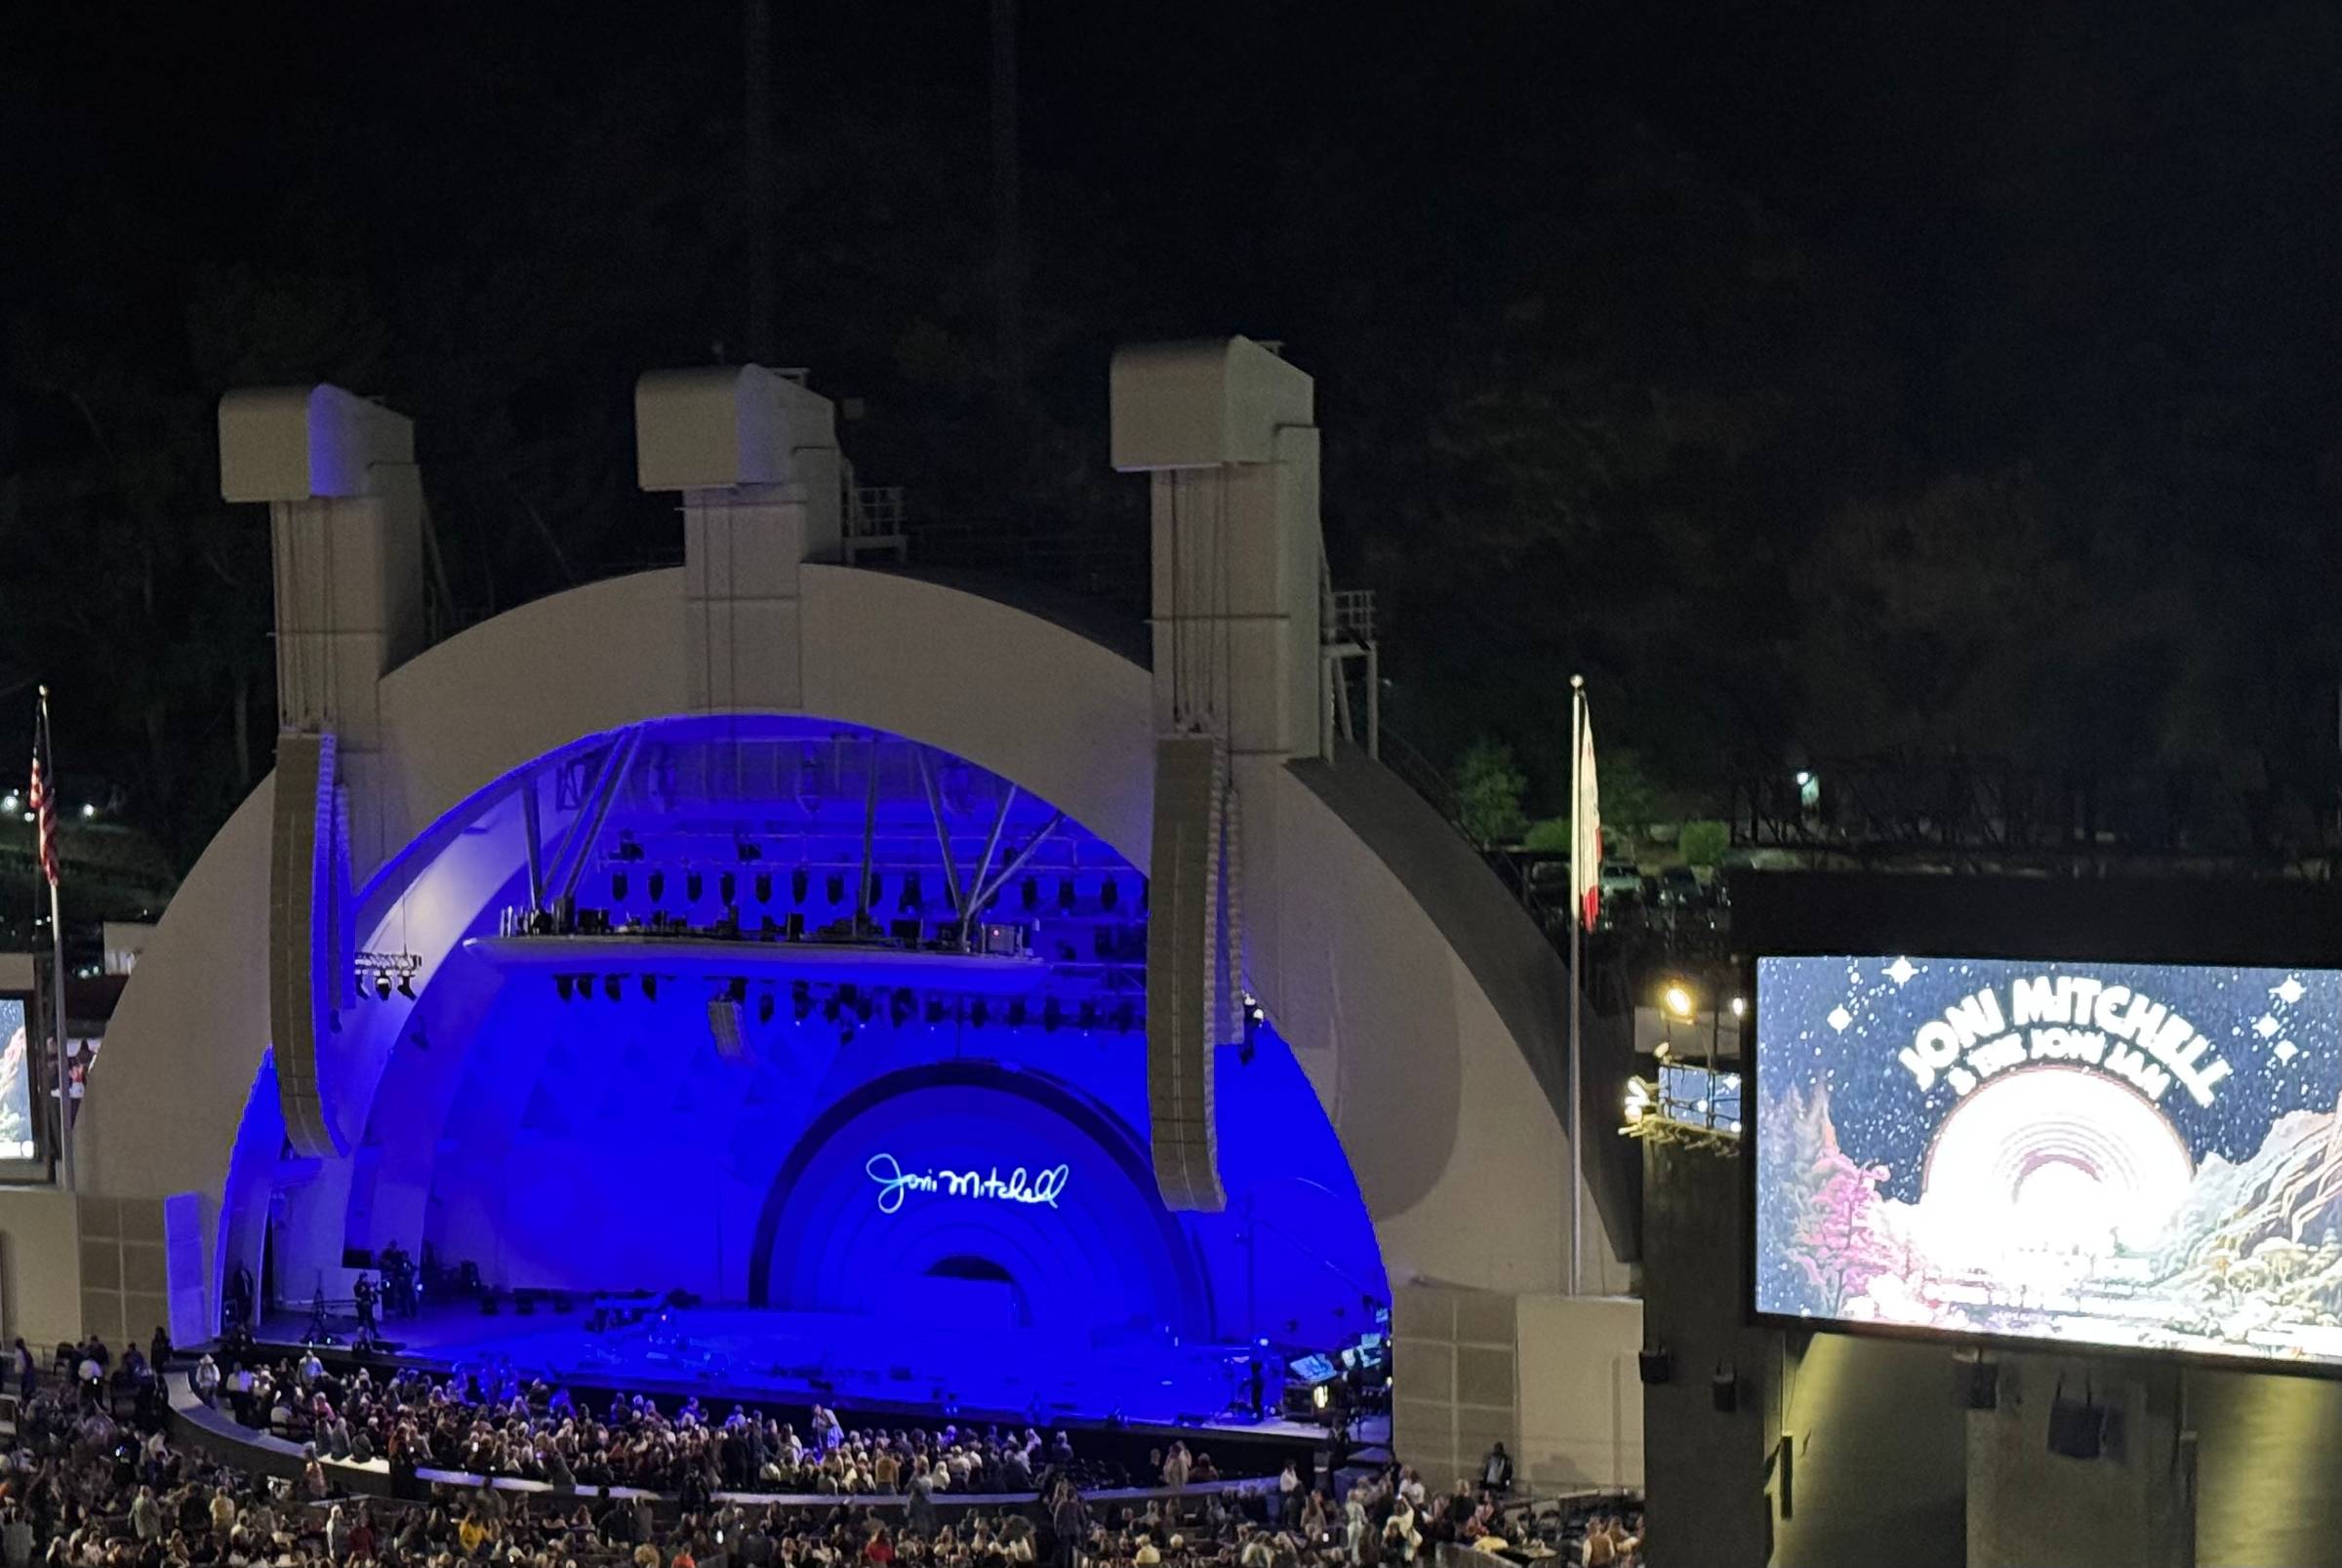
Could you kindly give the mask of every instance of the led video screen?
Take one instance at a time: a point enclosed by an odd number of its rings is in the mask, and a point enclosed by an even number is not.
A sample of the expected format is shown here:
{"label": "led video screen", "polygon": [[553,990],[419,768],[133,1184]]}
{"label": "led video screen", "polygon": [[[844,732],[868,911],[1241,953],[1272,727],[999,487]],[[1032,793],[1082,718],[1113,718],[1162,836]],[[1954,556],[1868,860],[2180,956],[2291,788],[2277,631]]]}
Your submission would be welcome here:
{"label": "led video screen", "polygon": [[0,996],[0,1161],[31,1160],[36,1154],[33,1116],[34,1104],[30,1082],[31,1056],[28,1036],[26,1004],[20,996]]}
{"label": "led video screen", "polygon": [[2342,1369],[2342,971],[1926,958],[1888,956],[1759,958],[1755,1087],[1755,1293],[1759,1313],[1853,1326],[2028,1339]]}

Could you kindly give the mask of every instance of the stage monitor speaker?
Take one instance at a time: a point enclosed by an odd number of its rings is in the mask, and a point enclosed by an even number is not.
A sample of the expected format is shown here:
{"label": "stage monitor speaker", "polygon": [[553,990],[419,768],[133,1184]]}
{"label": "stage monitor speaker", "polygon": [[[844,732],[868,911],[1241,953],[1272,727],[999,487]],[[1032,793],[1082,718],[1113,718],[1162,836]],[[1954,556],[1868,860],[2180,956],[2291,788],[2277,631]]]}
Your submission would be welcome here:
{"label": "stage monitor speaker", "polygon": [[1663,1347],[1644,1349],[1638,1352],[1638,1370],[1640,1383],[1645,1386],[1667,1385],[1672,1379],[1672,1353]]}

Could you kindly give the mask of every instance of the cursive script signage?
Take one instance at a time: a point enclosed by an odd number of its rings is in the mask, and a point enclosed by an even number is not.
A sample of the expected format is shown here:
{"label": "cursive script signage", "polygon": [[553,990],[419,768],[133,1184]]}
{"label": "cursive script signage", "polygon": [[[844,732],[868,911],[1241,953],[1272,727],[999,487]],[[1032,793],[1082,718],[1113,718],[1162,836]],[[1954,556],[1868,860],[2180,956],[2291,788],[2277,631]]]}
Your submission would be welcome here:
{"label": "cursive script signage", "polygon": [[909,1194],[917,1193],[1056,1207],[1070,1173],[1067,1164],[1032,1171],[1020,1165],[1004,1176],[996,1165],[988,1172],[940,1169],[906,1171],[892,1153],[877,1153],[866,1161],[866,1170],[878,1188],[876,1203],[883,1214],[900,1212]]}

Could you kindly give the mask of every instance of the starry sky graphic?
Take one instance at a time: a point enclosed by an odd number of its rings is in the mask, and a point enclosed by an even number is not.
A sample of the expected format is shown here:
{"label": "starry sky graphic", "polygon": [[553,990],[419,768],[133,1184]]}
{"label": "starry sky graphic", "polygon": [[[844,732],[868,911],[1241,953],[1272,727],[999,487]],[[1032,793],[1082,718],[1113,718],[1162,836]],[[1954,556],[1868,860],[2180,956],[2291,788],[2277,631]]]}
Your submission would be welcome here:
{"label": "starry sky graphic", "polygon": [[1758,961],[1756,1072],[1759,1116],[1777,1106],[1788,1090],[1826,1085],[1842,1149],[1858,1162],[1887,1165],[1886,1196],[1916,1202],[1927,1146],[1961,1097],[1942,1076],[1924,1093],[1898,1056],[1921,1026],[1981,986],[1993,986],[2006,1015],[2013,982],[2023,977],[2072,975],[2132,988],[2187,1017],[2212,1045],[2203,1060],[2224,1059],[2233,1068],[2204,1108],[2175,1080],[2158,1103],[2200,1163],[2212,1152],[2238,1162],[2255,1153],[2276,1118],[2293,1110],[2333,1108],[2342,1086],[2342,971],[1902,957],[1893,956],[1763,958]]}

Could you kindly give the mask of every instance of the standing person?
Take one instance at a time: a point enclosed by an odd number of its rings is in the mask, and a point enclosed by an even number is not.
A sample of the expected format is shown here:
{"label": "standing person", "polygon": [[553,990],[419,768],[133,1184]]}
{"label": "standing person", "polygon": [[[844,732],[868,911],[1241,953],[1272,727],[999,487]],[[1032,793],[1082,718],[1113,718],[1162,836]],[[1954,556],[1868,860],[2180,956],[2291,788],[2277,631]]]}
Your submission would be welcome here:
{"label": "standing person", "polygon": [[1184,1441],[1175,1439],[1162,1466],[1162,1483],[1175,1493],[1184,1491],[1189,1483],[1191,1471],[1191,1461]]}
{"label": "standing person", "polygon": [[215,1405],[222,1379],[219,1367],[211,1354],[206,1352],[200,1356],[190,1377],[190,1383],[198,1398],[207,1406]]}
{"label": "standing person", "polygon": [[1077,1491],[1070,1480],[1060,1480],[1051,1509],[1051,1519],[1055,1542],[1053,1557],[1054,1568],[1080,1568],[1080,1548],[1087,1532],[1086,1512]]}
{"label": "standing person", "polygon": [[1301,1484],[1296,1462],[1289,1459],[1285,1464],[1277,1481],[1279,1527],[1288,1530],[1294,1527],[1299,1515]]}
{"label": "standing person", "polygon": [[28,1402],[33,1395],[37,1380],[37,1361],[21,1336],[14,1340],[14,1360],[20,1399]]}
{"label": "standing person", "polygon": [[1483,1461],[1480,1478],[1481,1490],[1501,1497],[1510,1492],[1514,1477],[1514,1464],[1500,1439],[1494,1443]]}

